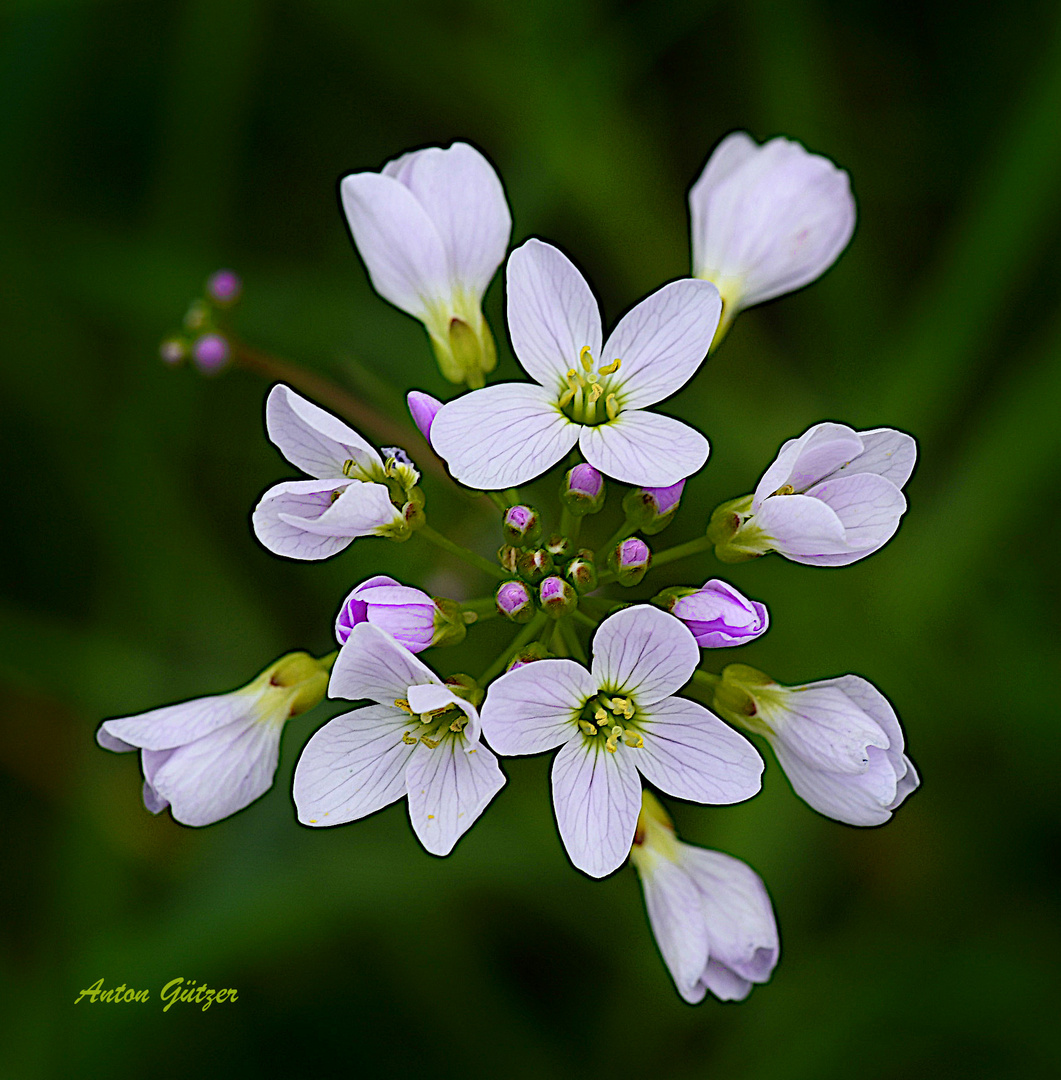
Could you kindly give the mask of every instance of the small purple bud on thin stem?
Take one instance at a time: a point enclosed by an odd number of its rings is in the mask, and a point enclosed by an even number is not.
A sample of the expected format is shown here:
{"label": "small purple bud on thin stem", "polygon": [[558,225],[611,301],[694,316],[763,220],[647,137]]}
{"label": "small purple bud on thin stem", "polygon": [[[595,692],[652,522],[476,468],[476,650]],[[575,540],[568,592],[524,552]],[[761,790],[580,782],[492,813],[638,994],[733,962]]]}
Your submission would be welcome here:
{"label": "small purple bud on thin stem", "polygon": [[638,537],[632,537],[619,543],[615,549],[612,558],[619,583],[627,586],[636,584],[641,581],[648,569],[651,562],[651,552],[646,543]]}
{"label": "small purple bud on thin stem", "polygon": [[204,374],[214,374],[220,371],[228,362],[230,358],[230,349],[227,340],[219,334],[207,334],[198,338],[193,345],[192,353],[195,364]]}
{"label": "small purple bud on thin stem", "polygon": [[233,270],[223,269],[216,272],[208,279],[206,289],[208,295],[215,304],[222,307],[230,306],[239,300],[242,290],[242,282],[240,278]]}
{"label": "small purple bud on thin stem", "polygon": [[580,463],[567,473],[561,487],[561,499],[568,510],[578,516],[597,512],[604,504],[604,481],[600,473],[592,466],[586,463]]}
{"label": "small purple bud on thin stem", "polygon": [[535,609],[533,599],[526,585],[518,581],[510,581],[502,584],[499,588],[496,595],[496,602],[499,613],[516,622],[526,622],[533,616]]}
{"label": "small purple bud on thin stem", "polygon": [[569,613],[577,607],[578,601],[578,595],[573,587],[561,578],[556,576],[549,576],[542,581],[539,592],[539,597],[542,608],[555,618]]}

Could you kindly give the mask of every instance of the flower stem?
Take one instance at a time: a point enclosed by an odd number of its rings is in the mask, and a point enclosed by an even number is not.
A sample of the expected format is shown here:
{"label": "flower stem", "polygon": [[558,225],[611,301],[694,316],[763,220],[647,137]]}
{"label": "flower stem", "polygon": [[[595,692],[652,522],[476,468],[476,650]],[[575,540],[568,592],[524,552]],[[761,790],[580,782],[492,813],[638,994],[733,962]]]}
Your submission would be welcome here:
{"label": "flower stem", "polygon": [[501,673],[517,652],[527,644],[540,632],[548,617],[545,612],[538,612],[520,631],[505,650],[500,654],[478,680],[480,685],[484,685]]}
{"label": "flower stem", "polygon": [[587,655],[578,637],[574,627],[565,617],[559,620],[561,632],[570,651],[577,659],[583,663],[587,663]]}
{"label": "flower stem", "polygon": [[491,576],[501,579],[508,577],[501,567],[464,547],[453,542],[426,524],[417,529],[417,534],[423,537],[437,546]]}
{"label": "flower stem", "polygon": [[656,567],[685,557],[708,551],[715,545],[705,535],[653,554],[652,565]]}
{"label": "flower stem", "polygon": [[691,681],[685,689],[685,693],[691,696],[699,697],[705,704],[709,705],[713,704],[714,696],[714,691],[721,681],[721,677],[698,668],[694,671]]}
{"label": "flower stem", "polygon": [[462,610],[472,612],[481,618],[485,617],[490,613],[496,613],[496,603],[495,596],[491,596],[462,601],[459,602]]}
{"label": "flower stem", "polygon": [[509,504],[501,493],[494,491],[489,491],[485,493],[499,510],[503,513],[508,509]]}
{"label": "flower stem", "polygon": [[569,538],[573,543],[577,543],[580,533],[582,521],[582,517],[574,514],[568,507],[564,506],[561,511],[561,516],[559,530],[561,535]]}
{"label": "flower stem", "polygon": [[631,522],[629,518],[626,518],[621,526],[605,544],[601,547],[597,553],[596,558],[598,562],[603,562],[616,546],[616,545],[636,531],[636,526]]}
{"label": "flower stem", "polygon": [[595,630],[600,622],[579,609],[577,609],[571,613],[571,617],[577,621],[590,628]]}
{"label": "flower stem", "polygon": [[521,504],[521,497],[517,488],[512,487],[505,489],[504,496],[508,501],[508,505],[517,505]]}

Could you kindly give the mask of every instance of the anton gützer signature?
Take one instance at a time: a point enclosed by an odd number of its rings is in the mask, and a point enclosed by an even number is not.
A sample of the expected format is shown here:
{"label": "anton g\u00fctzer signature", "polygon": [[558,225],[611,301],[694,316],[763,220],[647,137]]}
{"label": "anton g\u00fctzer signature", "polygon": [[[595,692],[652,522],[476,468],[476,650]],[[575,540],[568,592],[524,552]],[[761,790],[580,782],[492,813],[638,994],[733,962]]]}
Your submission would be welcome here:
{"label": "anton g\u00fctzer signature", "polygon": [[[163,1011],[167,1012],[176,1002],[198,1004],[204,1012],[213,1005],[238,1001],[238,990],[231,988],[214,989],[203,983],[178,977],[167,982],[159,992],[159,998],[163,1004]],[[100,1002],[117,1003],[145,1003],[152,999],[150,989],[138,989],[122,984],[110,989],[104,989],[104,980],[102,977],[88,987],[81,990],[74,1003],[79,1004],[84,998],[93,1004]]]}

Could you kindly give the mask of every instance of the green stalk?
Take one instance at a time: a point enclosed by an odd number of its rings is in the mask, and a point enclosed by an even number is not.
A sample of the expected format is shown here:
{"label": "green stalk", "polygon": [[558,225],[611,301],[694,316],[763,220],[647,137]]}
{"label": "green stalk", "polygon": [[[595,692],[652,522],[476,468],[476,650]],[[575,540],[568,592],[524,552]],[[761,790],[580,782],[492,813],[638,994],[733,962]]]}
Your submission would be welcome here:
{"label": "green stalk", "polygon": [[546,612],[538,612],[521,630],[509,645],[495,660],[479,679],[479,685],[483,686],[502,672],[517,652],[532,640],[539,632],[548,619]]}
{"label": "green stalk", "polygon": [[501,567],[464,547],[455,543],[426,524],[417,529],[418,534],[437,546],[489,575],[499,579],[507,579],[508,576]]}
{"label": "green stalk", "polygon": [[706,535],[675,546],[658,553],[654,553],[652,557],[652,566],[656,567],[689,556],[708,551],[715,545],[710,541]]}

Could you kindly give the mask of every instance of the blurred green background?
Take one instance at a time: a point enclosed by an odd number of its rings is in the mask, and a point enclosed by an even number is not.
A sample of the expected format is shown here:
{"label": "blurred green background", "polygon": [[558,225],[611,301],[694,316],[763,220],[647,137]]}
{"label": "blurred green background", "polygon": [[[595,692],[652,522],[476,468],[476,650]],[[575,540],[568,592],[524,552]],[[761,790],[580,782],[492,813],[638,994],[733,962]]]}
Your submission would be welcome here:
{"label": "blurred green background", "polygon": [[[2,451],[9,490],[1,610],[0,1077],[174,1076],[715,1077],[725,1080],[1057,1076],[1058,580],[1055,551],[1061,423],[1059,228],[1061,211],[1061,27],[1056,3],[895,5],[878,0],[621,3],[563,0],[344,3],[337,0],[9,0],[0,37]],[[211,380],[160,364],[156,349],[213,269],[231,265],[246,278],[241,334],[386,406],[409,386],[446,393],[419,326],[375,297],[345,234],[335,181],[415,146],[470,138],[496,161],[514,212],[514,243],[536,233],[567,247],[596,285],[609,320],[663,281],[687,272],[686,190],[715,141],[733,128],[797,138],[850,170],[861,213],[853,245],[820,283],[741,317],[722,348],[668,408],[704,429],[715,449],[663,543],[692,537],[717,502],[749,490],[782,441],[821,419],[910,430],[922,445],[906,522],[887,549],[852,568],[822,571],[773,558],[724,569],[709,556],[667,566],[663,580],[698,582],[719,572],[771,607],[771,633],[736,656],[793,683],[854,671],[879,684],[900,712],[925,785],[885,828],[858,831],[823,819],[796,800],[771,759],[761,797],[733,809],[671,804],[684,837],[742,856],[762,874],[775,899],[784,947],[774,980],[740,1005],[681,1003],[655,950],[631,869],[594,884],[567,863],[551,820],[545,757],[505,763],[511,782],[448,860],[426,856],[408,829],[404,803],[337,831],[299,828],[288,795],[299,748],[335,703],[290,724],[275,788],[249,811],[199,832],[143,811],[136,761],[95,747],[98,720],[242,684],[285,649],[328,650],[333,611],[354,581],[387,570],[441,592],[480,595],[486,585],[423,545],[364,541],[324,565],[275,560],[253,542],[247,514],[264,487],[293,473],[262,435],[263,381],[239,370]],[[432,521],[489,552],[493,517],[427,481]],[[157,989],[174,976],[239,989],[237,1004],[161,1012]],[[152,991],[151,1005],[73,1005],[77,992],[99,978]],[[443,670],[482,669],[472,647],[434,655]],[[502,341],[498,282],[487,308]]]}

